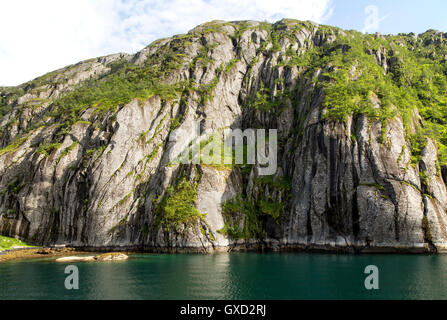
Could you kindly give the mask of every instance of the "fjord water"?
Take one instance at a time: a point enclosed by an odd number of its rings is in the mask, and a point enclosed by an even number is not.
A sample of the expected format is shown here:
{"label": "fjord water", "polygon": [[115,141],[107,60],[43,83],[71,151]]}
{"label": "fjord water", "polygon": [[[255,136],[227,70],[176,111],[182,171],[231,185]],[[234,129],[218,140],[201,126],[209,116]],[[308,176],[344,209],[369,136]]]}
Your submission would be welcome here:
{"label": "fjord water", "polygon": [[[64,286],[66,264],[57,263],[52,259],[13,261],[0,264],[0,299],[447,299],[447,255],[344,255],[288,253],[225,253],[209,255],[189,254],[147,254],[131,255],[130,260],[119,262],[107,262],[77,263],[79,270],[79,290],[67,290]],[[379,269],[379,290],[366,290],[364,285],[365,277],[364,270],[367,265],[376,265]]]}

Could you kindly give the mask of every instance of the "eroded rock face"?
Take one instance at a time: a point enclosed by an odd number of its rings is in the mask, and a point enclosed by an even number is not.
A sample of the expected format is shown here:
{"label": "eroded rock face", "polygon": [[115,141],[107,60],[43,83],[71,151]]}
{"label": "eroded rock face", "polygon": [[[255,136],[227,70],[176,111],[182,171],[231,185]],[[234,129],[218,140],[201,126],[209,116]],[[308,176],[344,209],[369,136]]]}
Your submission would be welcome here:
{"label": "eroded rock face", "polygon": [[[73,73],[75,78],[53,88],[54,79],[45,83],[39,95],[49,100],[36,109],[20,113],[21,120],[0,137],[4,148],[26,132],[26,141],[0,156],[0,234],[18,236],[35,243],[46,244],[62,243],[79,247],[169,248],[173,250],[188,248],[209,251],[240,245],[252,246],[318,248],[354,248],[358,250],[392,250],[396,248],[426,251],[444,249],[447,245],[447,194],[442,172],[437,169],[437,151],[435,143],[428,141],[419,164],[412,164],[410,147],[406,138],[402,119],[398,114],[386,126],[363,115],[351,116],[344,122],[325,120],[322,104],[325,95],[298,66],[287,67],[281,64],[287,50],[303,51],[335,40],[337,33],[318,33],[318,25],[291,26],[280,21],[276,28],[293,28],[293,38],[280,38],[278,51],[270,51],[269,32],[254,22],[247,23],[235,37],[237,24],[222,24],[220,31],[204,32],[206,26],[191,31],[182,66],[170,73],[167,82],[193,81],[199,86],[211,86],[212,94],[203,102],[204,91],[194,90],[168,101],[156,95],[142,101],[136,99],[100,116],[92,105],[81,112],[80,118],[60,140],[60,145],[48,154],[37,153],[36,145],[57,132],[57,121],[30,131],[25,130],[38,118],[51,108],[52,99],[71,91],[86,78],[99,76],[110,71],[110,63],[123,60],[140,65],[160,49],[180,40],[175,38],[159,41],[133,56],[115,55],[84,63],[59,74]],[[180,120],[176,126],[188,133],[199,124],[201,131],[246,128],[278,129],[280,145],[277,170],[271,181],[288,180],[287,186],[264,182],[254,167],[226,167],[207,165],[179,165],[170,163],[170,155],[186,148],[195,137],[187,135],[170,137],[176,117]],[[223,231],[230,218],[223,213],[224,204],[244,194],[244,201],[272,202],[280,205],[280,219],[263,213],[256,220],[257,231],[249,237],[235,237]],[[195,184],[195,208],[206,217],[171,228],[162,223],[164,215],[159,208],[170,186],[174,186],[181,177]],[[281,102],[281,108],[265,111],[250,107],[249,103],[260,89],[261,83],[275,94],[286,88],[300,93]],[[0,122],[4,127],[19,109],[36,96],[26,93],[10,103],[14,108]],[[386,50],[382,49],[372,53],[378,64],[387,72]],[[243,229],[250,218],[242,212],[236,212],[233,225]],[[194,62],[203,46],[208,46],[206,65]],[[320,71],[314,77],[323,77]]]}

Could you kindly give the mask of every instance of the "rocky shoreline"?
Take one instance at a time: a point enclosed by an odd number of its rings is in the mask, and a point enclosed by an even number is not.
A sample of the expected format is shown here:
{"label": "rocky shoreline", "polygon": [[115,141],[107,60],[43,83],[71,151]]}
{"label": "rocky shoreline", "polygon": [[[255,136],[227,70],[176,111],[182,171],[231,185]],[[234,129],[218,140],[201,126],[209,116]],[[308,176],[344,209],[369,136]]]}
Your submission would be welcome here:
{"label": "rocky shoreline", "polygon": [[86,253],[102,252],[107,253],[124,253],[128,254],[145,253],[188,254],[207,254],[231,252],[257,252],[261,253],[274,252],[301,252],[316,253],[339,254],[418,254],[437,253],[442,254],[447,253],[447,248],[443,247],[437,247],[436,250],[428,246],[411,247],[407,246],[391,247],[369,247],[350,245],[352,246],[326,245],[314,245],[310,246],[298,244],[271,245],[267,244],[251,243],[253,244],[239,244],[227,246],[203,247],[163,247],[141,246],[121,246],[99,247],[89,246],[73,247],[76,251]]}
{"label": "rocky shoreline", "polygon": [[[56,258],[54,262],[77,262],[100,261],[119,261],[128,259],[128,256],[122,252],[113,252],[99,253],[93,256],[86,256],[87,253],[91,253],[91,251],[85,251],[74,248],[46,248],[41,247],[37,248],[24,248],[1,251],[0,254],[0,262],[15,260],[25,259],[48,258]],[[99,250],[95,252],[102,252]]]}
{"label": "rocky shoreline", "polygon": [[[55,262],[77,262],[100,261],[114,261],[127,260],[128,254],[147,253],[172,254],[207,254],[231,252],[258,252],[262,253],[273,252],[291,252],[337,254],[443,254],[447,253],[447,248],[440,248],[435,252],[426,247],[415,248],[405,247],[394,247],[396,248],[382,247],[360,248],[349,247],[327,246],[309,247],[302,245],[288,245],[274,248],[260,245],[252,246],[238,246],[209,248],[206,250],[194,247],[175,248],[149,247],[115,247],[78,247],[56,248],[43,248],[21,249],[9,250],[0,252],[0,262],[23,259],[30,259],[50,257],[56,257]],[[90,253],[99,253],[95,255],[86,255]]]}
{"label": "rocky shoreline", "polygon": [[37,248],[15,249],[10,250],[6,250],[0,253],[0,262],[23,259],[43,258],[48,257],[55,257],[62,256],[70,254],[83,253],[78,251],[73,248],[47,248],[39,247]]}

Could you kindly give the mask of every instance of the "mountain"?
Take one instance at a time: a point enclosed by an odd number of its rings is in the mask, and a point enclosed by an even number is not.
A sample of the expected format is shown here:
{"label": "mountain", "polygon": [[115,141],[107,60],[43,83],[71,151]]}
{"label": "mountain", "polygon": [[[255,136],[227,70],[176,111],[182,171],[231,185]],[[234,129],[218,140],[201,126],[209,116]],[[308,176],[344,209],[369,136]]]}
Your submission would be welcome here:
{"label": "mountain", "polygon": [[[19,86],[0,88],[0,234],[15,237],[37,244],[65,244],[78,247],[100,249],[116,247],[147,250],[204,251],[250,248],[342,250],[359,252],[384,251],[439,252],[447,249],[447,87],[447,35],[432,29],[422,34],[373,35],[307,22],[285,19],[273,24],[251,21],[226,22],[214,21],[198,26],[186,34],[156,41],[134,55],[117,54],[84,61],[50,73]],[[194,153],[194,146],[207,146],[226,129],[266,129],[267,142],[277,140],[277,153],[268,148],[265,155],[278,157],[273,174],[262,175],[263,166],[249,161],[248,139],[239,148],[246,157],[243,163],[179,163],[174,156]],[[196,130],[211,133],[195,139]],[[210,155],[220,157],[215,147]],[[238,154],[234,147],[231,156]]]}

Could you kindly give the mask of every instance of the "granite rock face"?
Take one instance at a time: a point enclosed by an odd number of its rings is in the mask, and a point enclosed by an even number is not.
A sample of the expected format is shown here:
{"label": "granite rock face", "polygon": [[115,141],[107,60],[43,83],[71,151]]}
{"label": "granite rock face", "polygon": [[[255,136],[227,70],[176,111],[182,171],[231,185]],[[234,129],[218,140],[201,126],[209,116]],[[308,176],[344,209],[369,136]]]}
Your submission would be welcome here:
{"label": "granite rock face", "polygon": [[[267,30],[258,22],[250,21],[243,24],[218,22],[219,30],[209,30],[209,25],[198,26],[187,35],[189,43],[182,53],[184,62],[163,81],[170,84],[192,80],[196,85],[211,88],[211,94],[195,89],[177,99],[166,100],[157,95],[144,99],[135,99],[104,114],[97,113],[94,106],[87,107],[80,114],[81,121],[75,122],[64,135],[57,135],[58,146],[46,152],[38,152],[38,145],[56,136],[59,122],[51,117],[53,102],[74,90],[87,79],[101,79],[113,70],[113,63],[125,61],[137,66],[179,41],[180,36],[158,41],[134,55],[119,54],[87,61],[59,70],[31,85],[22,85],[23,92],[13,100],[4,93],[4,99],[11,108],[0,120],[2,126],[0,161],[0,234],[18,237],[39,244],[65,244],[78,247],[129,247],[159,250],[191,250],[208,251],[238,247],[247,247],[368,250],[404,250],[441,251],[447,247],[447,200],[445,167],[438,171],[436,142],[429,140],[421,153],[422,159],[415,165],[411,163],[411,148],[407,140],[402,118],[398,114],[386,124],[372,120],[365,115],[352,115],[344,122],[327,120],[324,116],[324,93],[299,66],[286,66],[282,63],[287,49],[302,52],[335,40],[337,32],[318,32],[320,26],[309,23],[296,25],[292,22],[278,22],[273,28],[291,30],[292,37],[281,37],[276,51]],[[278,171],[270,178],[259,176],[256,166],[229,167],[200,164],[172,164],[170,155],[181,151],[192,142],[194,135],[172,135],[174,119],[180,119],[174,127],[185,132],[212,130],[257,128],[278,129]],[[205,218],[178,224],[174,229],[162,223],[164,213],[158,209],[163,198],[180,177],[195,183],[195,207]],[[257,231],[236,237],[224,230],[230,219],[241,230],[250,223],[250,216],[234,209],[231,218],[223,212],[230,199],[242,199],[242,202],[279,204],[279,216],[260,213],[254,224]],[[265,110],[250,107],[249,103],[262,86],[268,88],[273,96],[286,88],[300,93],[283,99],[279,108]],[[390,67],[387,51],[372,53],[385,73]],[[207,63],[197,58],[205,46]],[[416,110],[413,115],[415,126],[422,121]],[[373,97],[373,103],[380,107],[380,99]],[[43,118],[45,125],[34,125]],[[323,77],[317,72],[313,77]]]}

